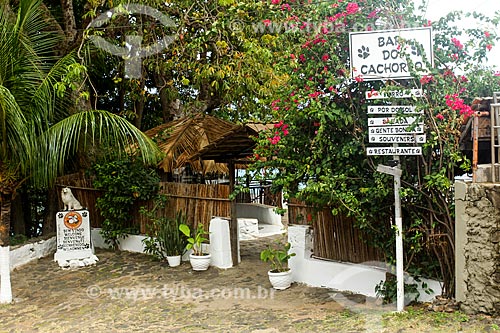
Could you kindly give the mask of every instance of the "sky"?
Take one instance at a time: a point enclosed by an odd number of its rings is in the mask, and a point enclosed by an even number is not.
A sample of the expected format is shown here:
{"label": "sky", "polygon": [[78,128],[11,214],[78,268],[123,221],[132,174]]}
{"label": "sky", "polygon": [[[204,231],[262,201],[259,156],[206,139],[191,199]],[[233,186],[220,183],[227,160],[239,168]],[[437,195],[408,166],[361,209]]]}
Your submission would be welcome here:
{"label": "sky", "polygon": [[[450,11],[461,10],[465,12],[479,12],[491,17],[495,11],[500,11],[500,0],[428,0],[428,5],[425,17],[432,21],[434,21],[448,14]],[[497,42],[497,44],[489,54],[488,64],[496,67],[496,69],[500,70],[500,42]],[[500,30],[496,33],[500,35]],[[472,24],[469,21],[468,24]]]}

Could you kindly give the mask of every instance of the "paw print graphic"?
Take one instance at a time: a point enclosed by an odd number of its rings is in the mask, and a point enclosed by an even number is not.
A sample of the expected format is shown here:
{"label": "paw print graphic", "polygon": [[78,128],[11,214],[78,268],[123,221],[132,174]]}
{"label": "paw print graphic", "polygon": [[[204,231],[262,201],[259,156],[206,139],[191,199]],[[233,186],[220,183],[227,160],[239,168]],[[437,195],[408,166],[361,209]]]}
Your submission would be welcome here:
{"label": "paw print graphic", "polygon": [[370,52],[368,47],[363,46],[359,49],[358,50],[358,57],[363,58],[361,59],[365,59],[370,55],[369,51]]}
{"label": "paw print graphic", "polygon": [[421,54],[420,50],[416,47],[418,46],[412,45],[411,47],[411,51],[412,55],[416,56],[420,56]]}

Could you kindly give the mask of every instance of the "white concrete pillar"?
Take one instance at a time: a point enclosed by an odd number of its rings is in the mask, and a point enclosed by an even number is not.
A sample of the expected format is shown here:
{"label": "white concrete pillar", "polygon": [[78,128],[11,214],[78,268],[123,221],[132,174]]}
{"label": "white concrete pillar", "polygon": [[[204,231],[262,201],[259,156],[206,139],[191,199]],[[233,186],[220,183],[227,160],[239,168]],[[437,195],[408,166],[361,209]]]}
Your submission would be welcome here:
{"label": "white concrete pillar", "polygon": [[292,270],[292,277],[294,282],[302,282],[307,281],[307,264],[306,260],[310,258],[313,252],[312,249],[312,233],[313,231],[311,227],[306,225],[288,225],[288,241],[291,245],[290,252],[296,255],[289,260],[289,266]]}
{"label": "white concrete pillar", "polygon": [[10,275],[10,246],[1,246],[0,249],[0,303],[12,303],[12,293]]}
{"label": "white concrete pillar", "polygon": [[231,253],[230,235],[229,224],[229,220],[217,217],[214,217],[210,222],[209,230],[211,262],[211,265],[223,269],[232,267],[233,265]]}

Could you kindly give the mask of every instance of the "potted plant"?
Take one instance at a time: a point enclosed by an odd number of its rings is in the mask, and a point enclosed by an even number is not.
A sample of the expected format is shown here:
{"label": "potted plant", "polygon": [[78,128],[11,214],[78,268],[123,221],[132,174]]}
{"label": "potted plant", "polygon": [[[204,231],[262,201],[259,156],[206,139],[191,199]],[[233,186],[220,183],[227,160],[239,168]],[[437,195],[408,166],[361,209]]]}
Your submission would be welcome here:
{"label": "potted plant", "polygon": [[202,247],[202,243],[209,240],[203,236],[209,234],[204,230],[204,226],[200,223],[197,228],[192,231],[188,225],[184,223],[185,224],[180,224],[179,229],[187,238],[186,250],[192,250],[189,256],[192,269],[196,271],[200,271],[207,270],[210,264],[211,256],[210,254],[203,253]]}
{"label": "potted plant", "polygon": [[289,253],[291,245],[288,241],[285,243],[279,240],[269,245],[260,254],[260,259],[264,262],[270,262],[270,269],[268,272],[269,279],[274,289],[281,290],[289,288],[292,281],[291,270],[288,266],[288,260],[296,254],[294,253]]}
{"label": "potted plant", "polygon": [[185,236],[180,232],[179,227],[182,224],[186,222],[186,217],[182,212],[178,212],[174,218],[158,217],[156,215],[156,211],[157,205],[153,210],[148,212],[143,208],[141,208],[141,212],[149,218],[151,222],[147,226],[147,237],[143,241],[145,252],[152,255],[157,259],[162,261],[166,260],[171,267],[175,267],[180,265],[182,256],[185,251],[187,240]]}

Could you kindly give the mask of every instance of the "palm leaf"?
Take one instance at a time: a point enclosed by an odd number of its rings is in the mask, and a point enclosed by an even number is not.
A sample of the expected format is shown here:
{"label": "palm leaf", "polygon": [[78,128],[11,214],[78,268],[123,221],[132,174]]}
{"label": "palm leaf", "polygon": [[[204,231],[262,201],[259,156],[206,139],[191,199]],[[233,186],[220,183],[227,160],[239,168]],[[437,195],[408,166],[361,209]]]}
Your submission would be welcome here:
{"label": "palm leaf", "polygon": [[[99,110],[91,110],[77,113],[68,117],[54,125],[39,138],[38,143],[37,161],[33,167],[35,186],[44,186],[50,183],[63,169],[65,163],[79,149],[82,140],[84,150],[87,145],[107,145],[112,144],[118,154],[132,153],[139,154],[145,164],[154,164],[159,161],[161,153],[155,143],[143,133],[123,118],[110,112]],[[131,147],[137,147],[139,150],[132,150]]]}

